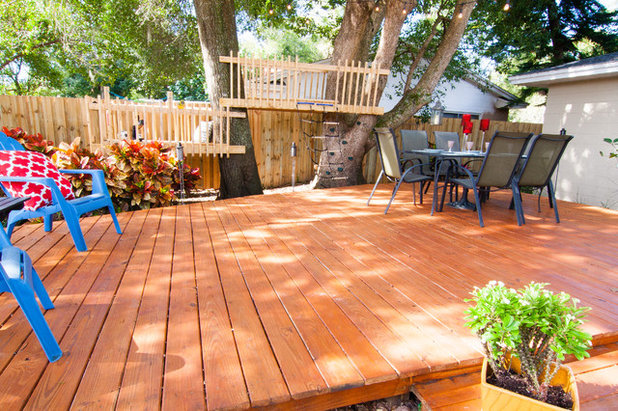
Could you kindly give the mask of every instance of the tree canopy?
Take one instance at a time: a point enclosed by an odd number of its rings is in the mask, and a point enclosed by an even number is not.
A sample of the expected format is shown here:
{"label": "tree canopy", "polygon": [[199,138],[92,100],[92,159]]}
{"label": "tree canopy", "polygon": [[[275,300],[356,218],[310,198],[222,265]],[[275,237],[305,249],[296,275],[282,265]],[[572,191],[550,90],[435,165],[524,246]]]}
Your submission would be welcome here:
{"label": "tree canopy", "polygon": [[[54,94],[73,96],[97,93],[102,85],[108,85],[114,93],[124,96],[161,98],[170,89],[180,98],[197,99],[205,98],[195,14],[191,0],[69,0],[62,2],[35,0],[0,0],[4,15],[0,22],[0,92],[22,94]],[[618,50],[618,13],[608,11],[596,0],[515,0],[508,12],[503,12],[504,1],[483,1],[476,6],[471,18],[464,45],[460,46],[445,74],[445,78],[457,78],[476,65],[475,60],[481,55],[497,61],[500,72],[512,74],[611,52]],[[331,52],[333,42],[340,30],[347,2],[343,0],[272,0],[266,1],[236,0],[236,18],[240,31],[253,33],[266,57],[297,55],[305,62],[321,59]],[[402,7],[410,9],[400,37],[392,70],[405,73],[413,67],[411,78],[418,78],[423,72],[416,55],[431,59],[445,30],[446,18],[456,11],[455,0],[402,1]],[[373,36],[365,56],[360,59],[372,59],[377,49],[379,36]],[[374,0],[354,0],[375,7]],[[381,25],[380,13],[373,13]]]}
{"label": "tree canopy", "polygon": [[472,16],[467,38],[468,43],[473,45],[479,53],[496,61],[500,71],[513,74],[565,63],[590,57],[618,51],[618,11],[610,12],[596,0],[517,0],[510,2],[510,10],[500,14],[501,2],[481,1]]}
{"label": "tree canopy", "polygon": [[110,85],[113,93],[126,96],[130,93],[150,97],[162,97],[166,87],[180,82],[179,89],[187,88],[194,94],[191,83],[201,72],[196,24],[191,3],[186,1],[162,0],[69,0],[61,2],[18,0],[3,0],[3,17],[0,21],[0,75],[4,79],[1,91],[14,93],[80,95],[97,93],[101,85]]}

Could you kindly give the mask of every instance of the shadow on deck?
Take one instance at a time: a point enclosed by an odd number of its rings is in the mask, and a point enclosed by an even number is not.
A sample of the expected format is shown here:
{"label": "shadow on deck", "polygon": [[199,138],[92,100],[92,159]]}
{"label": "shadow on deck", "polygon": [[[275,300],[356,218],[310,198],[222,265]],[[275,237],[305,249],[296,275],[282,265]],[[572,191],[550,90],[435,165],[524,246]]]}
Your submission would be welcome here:
{"label": "shadow on deck", "polygon": [[411,191],[400,192],[388,215],[382,214],[392,187],[381,185],[370,207],[365,205],[371,186],[254,197],[119,214],[124,234],[118,237],[108,216],[86,218],[81,222],[91,251],[77,254],[64,223],[56,224],[52,233],[44,233],[42,225],[32,224],[19,227],[13,237],[14,244],[28,251],[56,307],[44,314],[65,355],[50,365],[11,295],[0,295],[0,402],[8,408],[65,409],[71,407],[127,408],[132,404],[144,408],[230,409],[251,407],[325,409],[400,394],[431,380],[445,380],[478,370],[481,356],[476,338],[463,326],[464,300],[472,289],[495,279],[517,288],[531,281],[548,282],[551,290],[568,292],[592,308],[585,329],[594,335],[594,344],[614,347],[618,337],[617,281],[618,277],[618,212],[560,201],[561,224],[556,224],[545,202],[541,214],[536,213],[536,197],[524,197],[527,225],[518,228],[507,194],[495,193],[484,210],[486,228],[479,228],[475,212],[449,209],[430,217],[430,195],[423,206],[411,204]]}

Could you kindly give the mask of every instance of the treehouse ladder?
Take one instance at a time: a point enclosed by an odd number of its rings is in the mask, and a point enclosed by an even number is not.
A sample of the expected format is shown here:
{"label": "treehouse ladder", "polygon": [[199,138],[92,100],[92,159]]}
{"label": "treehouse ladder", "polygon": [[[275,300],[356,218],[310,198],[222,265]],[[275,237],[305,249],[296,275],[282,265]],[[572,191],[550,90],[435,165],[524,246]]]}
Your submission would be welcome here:
{"label": "treehouse ladder", "polygon": [[[311,160],[316,167],[316,171],[319,176],[320,172],[320,157],[326,154],[328,161],[323,164],[327,167],[322,176],[324,178],[335,180],[343,180],[349,178],[343,174],[345,163],[343,153],[343,146],[348,142],[342,138],[341,128],[339,121],[325,121],[325,114],[329,108],[332,108],[333,104],[308,102],[297,102],[297,111],[300,124],[300,141],[304,142],[310,154]],[[305,115],[309,113],[308,117]]]}

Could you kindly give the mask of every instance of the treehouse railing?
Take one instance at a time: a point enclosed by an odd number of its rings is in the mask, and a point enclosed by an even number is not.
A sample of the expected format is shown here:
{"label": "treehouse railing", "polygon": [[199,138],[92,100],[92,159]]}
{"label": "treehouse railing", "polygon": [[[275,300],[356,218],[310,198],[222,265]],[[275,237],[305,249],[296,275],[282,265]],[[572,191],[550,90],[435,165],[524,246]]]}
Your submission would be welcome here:
{"label": "treehouse railing", "polygon": [[[369,67],[368,63],[343,62],[337,65],[300,63],[297,56],[294,62],[291,58],[276,60],[268,60],[243,56],[234,57],[231,52],[230,56],[220,56],[220,62],[230,64],[229,95],[220,100],[221,107],[237,107],[282,110],[320,111],[380,115],[384,113],[384,109],[378,106],[379,100],[378,91],[380,76],[389,76],[389,70],[380,69],[379,66]],[[326,100],[326,85],[332,77],[335,82],[335,99]]]}
{"label": "treehouse railing", "polygon": [[[174,101],[173,94],[169,91],[167,101],[160,100],[141,102],[110,98],[109,88],[105,87],[102,95],[98,98],[84,97],[85,110],[88,114],[87,119],[87,128],[88,140],[91,145],[104,145],[126,139],[133,139],[143,141],[158,141],[165,144],[175,144],[182,143],[187,154],[206,155],[227,155],[245,152],[245,147],[230,145],[230,118],[244,118],[246,114],[231,111],[229,106],[219,111],[213,110],[208,102],[184,102]],[[93,133],[94,127],[92,119],[98,122],[98,136]]]}

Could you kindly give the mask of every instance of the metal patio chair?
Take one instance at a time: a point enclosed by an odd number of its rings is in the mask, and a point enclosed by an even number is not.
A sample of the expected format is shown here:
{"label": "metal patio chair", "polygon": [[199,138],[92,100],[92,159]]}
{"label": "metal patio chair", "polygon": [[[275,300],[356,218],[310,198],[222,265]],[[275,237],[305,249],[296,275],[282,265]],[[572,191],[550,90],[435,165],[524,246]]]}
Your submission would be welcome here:
{"label": "metal patio chair", "polygon": [[[431,171],[430,157],[426,155],[410,153],[406,151],[417,150],[423,150],[429,148],[427,132],[423,130],[409,130],[404,129],[400,130],[402,143],[401,158],[404,170],[410,166],[417,164],[424,164],[419,173],[433,178],[434,174],[432,170]],[[432,182],[428,179],[428,183],[425,188],[425,192],[426,194]]]}
{"label": "metal patio chair", "polygon": [[[568,144],[574,137],[570,135],[540,134],[531,140],[527,157],[524,162],[520,172],[514,178],[513,184],[519,187],[526,187],[539,188],[538,207],[540,213],[540,200],[543,189],[547,186],[549,204],[554,210],[556,222],[560,223],[559,215],[555,197],[555,193],[551,178]],[[515,208],[519,209],[521,222],[525,224],[525,219],[521,202],[521,196],[514,197]]]}
{"label": "metal patio chair", "polygon": [[452,148],[453,151],[460,151],[460,141],[459,134],[456,132],[434,131],[434,136],[436,148],[448,151],[448,141],[454,141],[454,144]]}
{"label": "metal patio chair", "polygon": [[[436,148],[446,151],[449,150],[448,144],[449,140],[454,142],[452,149],[452,151],[461,151],[460,138],[458,132],[442,131],[433,131]],[[457,172],[458,168],[461,164],[461,160],[457,158],[447,159],[449,167],[444,168],[444,171],[440,170],[440,175],[448,180],[448,178],[462,177],[463,176]],[[449,195],[452,201],[452,193],[454,185],[450,185]],[[456,199],[458,198],[458,194],[456,191]],[[450,172],[452,176],[447,176]],[[453,173],[457,173],[454,176]]]}
{"label": "metal patio chair", "polygon": [[432,178],[420,173],[421,168],[428,164],[416,164],[404,170],[400,161],[400,153],[398,149],[395,135],[392,129],[386,128],[376,128],[374,131],[376,137],[378,150],[380,155],[382,169],[369,198],[367,204],[368,206],[383,175],[389,180],[395,182],[395,186],[389,202],[384,212],[386,214],[402,182],[413,183],[413,194],[414,204],[416,204],[416,197],[415,186],[418,181],[420,184],[420,202],[422,205],[423,193],[423,186],[426,181],[430,181]]}
{"label": "metal patio chair", "polygon": [[[466,168],[459,166],[459,171],[467,176],[466,178],[451,178],[450,182],[469,190],[473,190],[475,199],[475,207],[478,215],[480,227],[484,227],[479,192],[481,188],[512,189],[514,198],[520,199],[519,188],[517,184],[512,183],[525,148],[533,133],[503,132],[497,132],[492,138],[480,169],[478,175],[474,176],[472,172]],[[520,214],[521,203],[516,200],[515,205],[518,225],[522,225]],[[445,185],[441,201],[441,209],[443,206],[446,190]]]}

